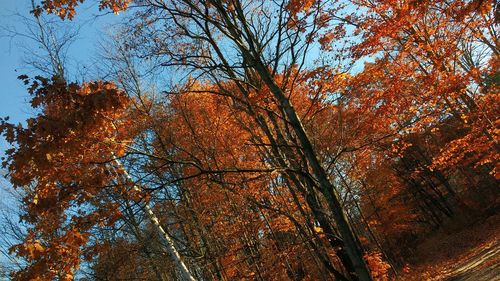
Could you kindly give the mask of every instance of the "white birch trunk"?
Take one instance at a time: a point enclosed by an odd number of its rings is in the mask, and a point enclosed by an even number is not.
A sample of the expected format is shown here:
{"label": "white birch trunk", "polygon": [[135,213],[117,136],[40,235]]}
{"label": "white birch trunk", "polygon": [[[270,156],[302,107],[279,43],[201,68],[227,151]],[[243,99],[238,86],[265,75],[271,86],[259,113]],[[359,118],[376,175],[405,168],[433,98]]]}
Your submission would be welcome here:
{"label": "white birch trunk", "polygon": [[[180,279],[184,281],[197,281],[192,275],[186,265],[183,261],[179,253],[175,247],[172,237],[168,234],[160,223],[160,221],[153,211],[151,207],[145,202],[143,209],[151,222],[155,227],[165,241],[166,243],[166,250],[173,260],[180,275]],[[134,181],[124,168],[120,161],[114,157],[114,161],[123,171],[126,178],[132,182]],[[138,186],[134,184],[133,189],[136,191],[141,192],[141,190]]]}

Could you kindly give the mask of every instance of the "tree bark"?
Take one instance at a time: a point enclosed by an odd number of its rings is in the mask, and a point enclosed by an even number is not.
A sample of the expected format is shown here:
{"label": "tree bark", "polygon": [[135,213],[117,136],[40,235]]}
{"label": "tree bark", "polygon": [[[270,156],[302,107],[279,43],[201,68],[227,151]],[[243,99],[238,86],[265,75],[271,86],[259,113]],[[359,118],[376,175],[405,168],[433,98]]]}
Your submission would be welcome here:
{"label": "tree bark", "polygon": [[[196,280],[191,273],[182,259],[180,254],[174,246],[174,242],[172,238],[165,230],[161,224],[159,218],[155,214],[150,206],[146,203],[143,207],[143,209],[147,216],[150,221],[165,241],[166,245],[166,252],[170,255],[176,266],[176,268],[179,274],[179,278],[184,281],[196,281]],[[122,169],[125,176],[129,181],[133,182],[133,180],[121,163],[118,159],[114,158],[116,165]],[[136,191],[141,192],[141,190],[138,186],[134,184],[132,188]]]}
{"label": "tree bark", "polygon": [[[268,70],[259,59],[256,59],[251,57],[257,71],[277,100],[285,113],[287,118],[291,125],[301,144],[305,155],[312,168],[313,173],[318,181],[321,191],[325,197],[346,247],[346,251],[349,256],[356,271],[358,278],[363,281],[368,280],[372,280],[367,266],[360,251],[357,246],[356,240],[347,220],[339,199],[334,190],[334,187],[317,157],[309,138],[303,125],[290,101],[274,81],[271,76]],[[243,54],[248,56],[251,54]]]}

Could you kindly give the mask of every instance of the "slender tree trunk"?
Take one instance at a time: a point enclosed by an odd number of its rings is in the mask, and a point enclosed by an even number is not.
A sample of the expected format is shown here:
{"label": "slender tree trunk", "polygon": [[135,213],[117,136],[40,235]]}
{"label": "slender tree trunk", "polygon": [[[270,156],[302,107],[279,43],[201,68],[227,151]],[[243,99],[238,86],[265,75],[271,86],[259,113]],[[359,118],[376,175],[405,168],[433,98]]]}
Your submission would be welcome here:
{"label": "slender tree trunk", "polygon": [[[328,178],[327,174],[317,157],[309,138],[295,110],[286,95],[282,90],[275,82],[268,68],[263,62],[261,56],[262,47],[248,26],[248,22],[237,1],[235,6],[236,14],[229,15],[221,0],[212,0],[208,2],[213,5],[221,17],[220,20],[224,25],[215,24],[217,28],[224,32],[227,32],[230,39],[237,47],[244,61],[248,63],[248,68],[255,70],[274,96],[275,97],[298,138],[305,156],[311,167],[314,175],[318,181],[320,189],[324,196],[328,204],[343,240],[348,254],[354,266],[359,280],[364,281],[368,281],[372,280],[367,266],[363,258],[362,252],[358,249],[355,237],[344,213],[339,199],[335,191],[333,185]],[[214,41],[209,37],[209,42],[214,48],[217,54],[226,65],[226,61],[223,54]],[[189,1],[185,2],[198,13],[202,18],[208,16]]]}
{"label": "slender tree trunk", "polygon": [[[322,211],[322,207],[316,196],[317,192],[314,188],[314,182],[310,179],[306,178],[300,179],[293,173],[287,173],[287,175],[290,180],[299,190],[306,199],[308,205],[312,212],[314,218],[320,225],[326,235],[330,245],[337,255],[353,281],[358,279],[355,273],[355,269],[345,249],[345,245],[335,232],[326,214]],[[285,138],[279,129],[279,126],[273,116],[269,115],[268,117],[270,118],[275,128],[276,137],[274,137],[262,116],[256,117],[256,121],[264,131],[266,135],[271,143],[271,152],[274,156],[275,161],[281,166],[294,165],[291,163],[286,163],[285,159],[294,159],[295,154],[289,150],[288,146],[282,146],[278,145],[277,139],[281,140],[283,144],[287,142]],[[308,223],[309,218],[296,198],[293,196],[295,202],[298,208]],[[287,179],[286,179],[291,194],[294,195],[294,191]],[[339,280],[342,279],[338,276],[338,272],[334,272]],[[308,224],[308,226],[313,232],[313,226]],[[284,156],[282,156],[281,151],[283,152]]]}
{"label": "slender tree trunk", "polygon": [[313,173],[318,181],[321,190],[327,201],[345,245],[347,253],[352,261],[358,277],[360,281],[372,280],[367,266],[360,251],[357,246],[356,240],[347,220],[339,199],[334,190],[334,187],[328,178],[327,174],[317,157],[313,147],[303,125],[291,103],[282,90],[273,80],[267,68],[260,61],[253,59],[256,69],[279,103],[299,140],[302,146],[302,149],[312,169]]}
{"label": "slender tree trunk", "polygon": [[[184,262],[183,262],[179,252],[177,250],[174,245],[174,242],[172,238],[165,230],[161,224],[160,221],[153,211],[151,207],[147,203],[142,207],[148,218],[152,224],[156,229],[164,240],[165,240],[167,253],[170,255],[175,264],[181,280],[186,281],[196,281]],[[133,180],[126,170],[123,167],[123,166],[119,160],[115,158],[114,161],[118,167],[122,169],[125,176],[129,181],[133,182]],[[141,192],[141,190],[138,186],[134,184],[133,189],[136,191]]]}
{"label": "slender tree trunk", "polygon": [[[149,243],[142,234],[140,228],[139,229],[139,224],[135,217],[134,211],[132,209],[128,201],[129,200],[125,200],[126,210],[128,217],[129,224],[133,233],[136,238],[141,244],[145,244]],[[159,281],[167,281],[167,280],[162,273],[155,263],[153,254],[152,253],[148,247],[144,247],[144,251],[150,261],[150,263],[156,276]]]}
{"label": "slender tree trunk", "polygon": [[151,222],[162,236],[166,243],[167,251],[170,255],[176,265],[178,271],[182,280],[190,281],[194,281],[196,280],[191,274],[189,270],[183,261],[179,253],[175,247],[172,239],[169,234],[165,231],[158,218],[154,213],[149,205],[145,203],[144,209],[148,217]]}
{"label": "slender tree trunk", "polygon": [[377,237],[371,228],[366,217],[365,216],[361,207],[358,202],[354,199],[354,194],[352,189],[350,185],[342,174],[338,167],[334,166],[334,168],[339,176],[342,182],[351,196],[354,203],[354,205],[358,211],[361,219],[364,224],[366,229],[374,242],[389,264],[393,273],[397,278],[397,272],[391,260],[379,241]]}

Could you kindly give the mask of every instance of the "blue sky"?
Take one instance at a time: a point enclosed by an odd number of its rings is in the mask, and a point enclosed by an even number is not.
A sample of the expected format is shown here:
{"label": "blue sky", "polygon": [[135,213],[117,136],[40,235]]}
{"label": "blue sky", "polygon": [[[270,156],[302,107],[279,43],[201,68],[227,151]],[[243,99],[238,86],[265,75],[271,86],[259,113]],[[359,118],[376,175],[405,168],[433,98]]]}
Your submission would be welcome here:
{"label": "blue sky", "polygon": [[[0,90],[0,116],[11,116],[12,119],[16,121],[24,119],[28,113],[22,108],[26,108],[24,102],[26,95],[23,91],[23,86],[16,78],[20,73],[16,72],[16,69],[20,68],[20,60],[21,56],[13,41],[6,37],[1,36],[0,39],[0,82],[2,86]],[[4,27],[15,24],[15,19],[10,15],[14,14],[16,10],[20,11],[27,6],[22,4],[23,1],[7,0],[2,0],[0,3],[0,26]],[[2,141],[0,148],[5,148],[5,143]]]}

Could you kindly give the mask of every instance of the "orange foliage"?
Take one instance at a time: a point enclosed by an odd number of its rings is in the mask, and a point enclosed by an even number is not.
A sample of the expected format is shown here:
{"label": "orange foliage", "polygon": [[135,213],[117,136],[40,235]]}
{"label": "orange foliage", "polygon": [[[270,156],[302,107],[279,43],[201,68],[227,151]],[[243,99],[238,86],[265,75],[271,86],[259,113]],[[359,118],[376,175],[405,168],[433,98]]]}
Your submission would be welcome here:
{"label": "orange foliage", "polygon": [[[349,264],[342,258],[343,241],[336,241],[338,223],[331,219],[332,212],[320,184],[299,134],[303,128],[326,175],[341,198],[352,227],[359,234],[366,261],[375,280],[389,280],[389,266],[376,247],[391,249],[387,258],[403,261],[422,236],[438,229],[460,209],[475,205],[469,202],[471,191],[483,190],[488,203],[495,206],[496,182],[500,177],[499,135],[498,40],[491,30],[498,12],[493,1],[431,1],[355,0],[351,16],[340,17],[344,4],[305,0],[291,0],[281,7],[278,14],[287,14],[278,27],[288,29],[265,43],[271,45],[278,39],[284,45],[303,40],[304,45],[296,49],[322,49],[328,59],[342,53],[341,62],[373,58],[357,73],[326,64],[304,68],[295,63],[272,70],[270,66],[254,67],[251,61],[242,61],[241,80],[220,78],[218,83],[189,79],[178,94],[166,97],[157,104],[153,99],[137,105],[111,82],[69,84],[58,79],[37,78],[30,83],[31,105],[41,111],[23,127],[1,120],[0,131],[16,148],[9,151],[6,166],[15,187],[27,187],[25,221],[32,225],[24,242],[11,249],[28,262],[28,268],[13,275],[16,280],[59,278],[70,281],[83,256],[100,254],[97,271],[109,265],[120,269],[125,277],[131,270],[112,263],[112,256],[140,246],[122,240],[96,254],[91,250],[92,228],[114,224],[121,216],[117,202],[105,192],[136,202],[154,197],[154,191],[173,188],[176,197],[169,203],[151,199],[157,212],[169,214],[162,218],[193,258],[185,258],[208,279],[319,280],[333,274],[332,266],[344,274]],[[131,192],[119,178],[124,169],[110,169],[109,163],[115,156],[126,157],[131,141],[145,150],[134,149],[139,164],[131,163],[141,176],[151,177],[151,193]],[[41,9],[71,20],[81,0],[47,0]],[[251,28],[224,33],[229,23],[223,22],[220,36],[237,37],[234,43],[244,49],[256,44],[252,36],[241,36]],[[208,14],[221,7],[232,13],[241,7],[228,1],[209,2],[204,8]],[[101,0],[99,6],[117,12],[127,8],[130,0]],[[172,50],[185,54],[194,51],[199,44],[180,42]],[[131,267],[140,267],[146,262],[137,256],[127,261]],[[272,86],[277,86],[291,105],[284,106]],[[295,128],[287,110],[298,114],[300,128]],[[336,49],[345,38],[349,48]],[[285,52],[277,60],[294,57]],[[190,9],[196,10],[200,3],[193,1]],[[289,32],[296,38],[282,39]]]}
{"label": "orange foliage", "polygon": [[[122,187],[112,185],[114,177],[105,164],[111,158],[113,153],[120,150],[125,145],[126,135],[125,127],[127,123],[119,119],[124,116],[129,99],[111,83],[95,82],[79,85],[66,83],[57,78],[50,80],[38,76],[30,85],[31,105],[42,110],[37,117],[28,120],[26,128],[2,121],[0,129],[6,136],[8,141],[17,145],[17,149],[8,151],[8,160],[3,164],[9,168],[11,181],[18,188],[26,188],[27,193],[24,199],[26,214],[23,219],[32,226],[23,244],[14,246],[11,250],[29,261],[29,267],[13,276],[16,280],[51,279],[58,276],[64,280],[72,279],[74,270],[78,268],[83,250],[89,238],[88,230],[96,224],[113,224],[120,215],[115,202],[109,202],[100,197],[101,192],[106,189],[113,192],[123,192]],[[86,211],[80,210],[77,215],[68,216],[68,210],[85,206]],[[27,77],[21,77],[28,85]]]}
{"label": "orange foliage", "polygon": [[378,252],[373,252],[371,253],[367,253],[365,254],[365,258],[367,262],[371,272],[374,281],[388,281],[389,279],[388,270],[389,272],[390,265],[382,259],[382,254]]}

